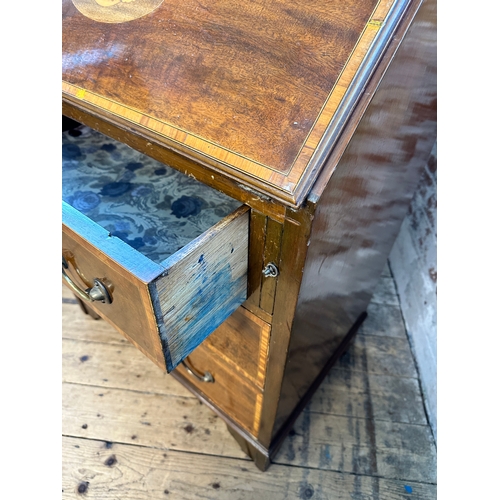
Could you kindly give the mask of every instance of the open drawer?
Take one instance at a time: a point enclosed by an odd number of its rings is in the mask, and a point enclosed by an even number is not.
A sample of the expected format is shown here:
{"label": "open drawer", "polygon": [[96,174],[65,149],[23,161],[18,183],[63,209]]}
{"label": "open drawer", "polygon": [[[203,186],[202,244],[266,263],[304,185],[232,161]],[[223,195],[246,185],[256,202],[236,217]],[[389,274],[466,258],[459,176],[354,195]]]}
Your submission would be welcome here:
{"label": "open drawer", "polygon": [[[62,239],[63,279],[71,289],[159,366],[170,372],[243,303],[247,296],[249,209],[194,180],[89,129],[82,127],[83,142],[69,136],[63,144],[66,148],[66,167],[63,153],[63,226]],[[207,205],[219,220],[212,225],[213,218],[201,215],[194,231],[186,231],[186,226],[199,210],[186,209],[186,203],[175,204],[175,200],[191,198],[180,193],[187,190],[192,194],[197,188],[196,203]],[[169,233],[168,216],[175,212],[172,227],[178,220],[182,238]],[[122,194],[136,192],[132,210]],[[136,224],[143,236],[137,236],[129,229]],[[105,206],[96,212],[96,203]],[[154,243],[149,250],[145,241]],[[182,186],[175,182],[180,175]],[[195,235],[187,244],[185,239]]]}

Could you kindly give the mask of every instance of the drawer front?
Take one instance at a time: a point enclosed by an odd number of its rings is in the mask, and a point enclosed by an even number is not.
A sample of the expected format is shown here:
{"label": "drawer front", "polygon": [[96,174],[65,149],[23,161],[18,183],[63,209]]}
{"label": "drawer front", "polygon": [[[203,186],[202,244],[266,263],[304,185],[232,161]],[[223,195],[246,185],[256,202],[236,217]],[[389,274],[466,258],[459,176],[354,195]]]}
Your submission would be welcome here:
{"label": "drawer front", "polygon": [[263,390],[268,356],[270,331],[271,326],[244,308],[240,307],[205,340],[202,345],[217,355],[231,370],[245,378],[257,387]]}
{"label": "drawer front", "polygon": [[[179,367],[177,372],[194,385],[220,409],[253,435],[257,436],[260,421],[261,407],[269,345],[270,325],[240,306],[233,314],[210,335],[186,360],[188,367],[193,373],[189,372],[185,367]],[[213,382],[201,381],[198,377],[203,377],[207,371],[213,378]]]}
{"label": "drawer front", "polygon": [[94,278],[102,280],[108,288],[112,298],[111,304],[102,304],[98,302],[85,303],[96,310],[99,315],[113,326],[147,356],[161,367],[165,368],[165,359],[160,339],[155,315],[151,301],[147,282],[142,281],[135,274],[113,260],[100,250],[67,226],[63,226],[62,239],[62,253],[68,264],[67,273],[75,284],[81,288],[86,289],[92,286]]}
{"label": "drawer front", "polygon": [[[257,436],[259,428],[262,404],[262,391],[244,377],[236,373],[232,366],[227,363],[212,350],[202,343],[185,361],[188,369],[184,366],[179,366],[175,371],[184,379],[194,386],[218,408],[224,412],[252,435]],[[209,373],[211,381],[203,381],[199,379]]]}
{"label": "drawer front", "polygon": [[103,282],[111,297],[111,303],[90,302],[93,308],[159,366],[170,372],[243,303],[247,295],[249,211],[247,207],[241,207],[160,264],[154,263],[67,204],[63,202],[63,253],[68,265],[66,273],[79,288],[88,289],[96,277]]}

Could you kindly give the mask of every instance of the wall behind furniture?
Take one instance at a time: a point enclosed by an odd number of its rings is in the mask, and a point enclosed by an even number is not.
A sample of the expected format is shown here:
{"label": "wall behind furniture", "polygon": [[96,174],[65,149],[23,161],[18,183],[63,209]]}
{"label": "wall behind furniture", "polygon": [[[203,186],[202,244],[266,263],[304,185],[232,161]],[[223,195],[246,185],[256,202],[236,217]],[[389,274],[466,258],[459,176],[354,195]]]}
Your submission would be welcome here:
{"label": "wall behind furniture", "polygon": [[436,207],[437,165],[437,145],[435,144],[416,192],[389,257],[389,263],[396,285],[400,300],[402,312],[410,342],[419,372],[426,409],[434,436],[437,442],[437,349],[436,344],[437,292],[437,258],[436,254],[437,238]]}

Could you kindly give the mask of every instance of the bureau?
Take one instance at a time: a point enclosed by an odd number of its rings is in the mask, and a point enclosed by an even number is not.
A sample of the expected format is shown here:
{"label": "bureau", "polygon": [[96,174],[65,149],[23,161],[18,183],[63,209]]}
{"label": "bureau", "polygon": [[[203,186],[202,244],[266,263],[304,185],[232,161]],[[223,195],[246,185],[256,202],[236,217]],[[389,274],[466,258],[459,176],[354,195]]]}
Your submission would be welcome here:
{"label": "bureau", "polygon": [[226,0],[211,2],[164,0],[63,0],[62,45],[62,114],[82,125],[66,132],[63,142],[63,279],[89,313],[110,323],[146,356],[188,388],[225,421],[229,431],[261,470],[266,469],[294,422],[336,360],[346,351],[365,315],[365,311],[436,138],[436,6],[434,1],[386,0],[293,2],[264,0],[243,3]]}

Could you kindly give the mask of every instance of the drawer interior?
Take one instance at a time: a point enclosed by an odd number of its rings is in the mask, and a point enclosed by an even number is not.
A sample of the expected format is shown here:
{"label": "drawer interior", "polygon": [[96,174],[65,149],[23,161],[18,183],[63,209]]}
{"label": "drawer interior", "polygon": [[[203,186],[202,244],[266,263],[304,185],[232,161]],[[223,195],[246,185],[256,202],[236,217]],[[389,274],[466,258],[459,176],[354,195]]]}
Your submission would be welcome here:
{"label": "drawer interior", "polygon": [[152,261],[159,264],[237,209],[241,203],[218,191],[203,184],[196,180],[86,126],[80,126],[63,133],[62,190],[63,200]]}
{"label": "drawer interior", "polygon": [[249,209],[231,198],[193,179],[87,127],[81,126],[63,134],[63,277],[68,285],[89,298],[93,281],[106,289],[108,301],[90,301],[90,306],[156,363],[170,372],[241,305],[247,296]]}

